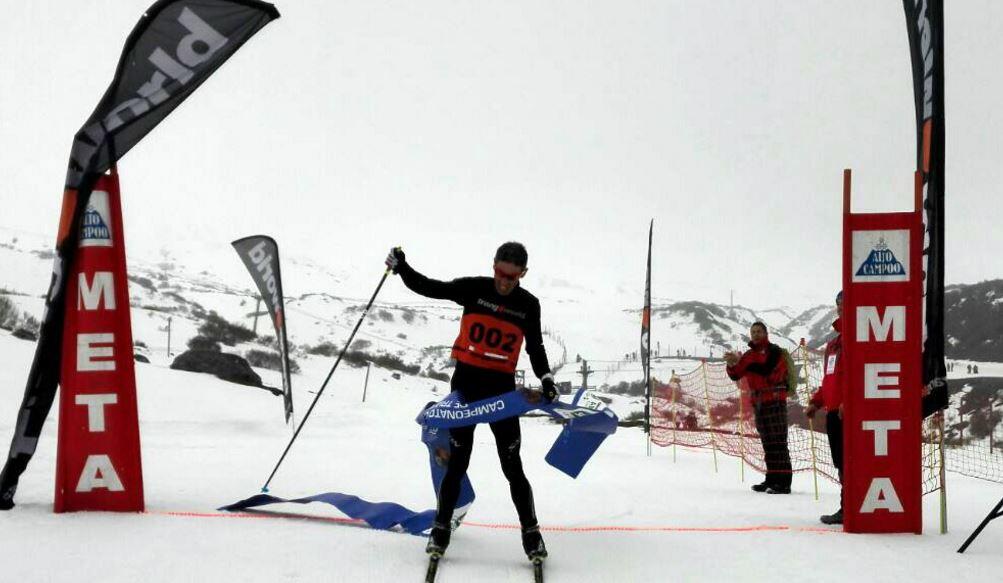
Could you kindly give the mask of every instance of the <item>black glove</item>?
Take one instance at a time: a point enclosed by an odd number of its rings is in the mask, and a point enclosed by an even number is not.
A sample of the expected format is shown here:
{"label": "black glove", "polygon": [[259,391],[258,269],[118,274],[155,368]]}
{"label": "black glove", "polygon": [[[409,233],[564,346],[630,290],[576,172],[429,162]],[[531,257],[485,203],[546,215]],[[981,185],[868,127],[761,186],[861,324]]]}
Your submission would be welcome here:
{"label": "black glove", "polygon": [[553,403],[558,397],[558,393],[552,376],[548,374],[542,380],[542,396],[547,403]]}
{"label": "black glove", "polygon": [[401,248],[402,247],[393,247],[390,251],[385,261],[386,266],[395,274],[397,274],[401,265],[405,263],[405,254]]}

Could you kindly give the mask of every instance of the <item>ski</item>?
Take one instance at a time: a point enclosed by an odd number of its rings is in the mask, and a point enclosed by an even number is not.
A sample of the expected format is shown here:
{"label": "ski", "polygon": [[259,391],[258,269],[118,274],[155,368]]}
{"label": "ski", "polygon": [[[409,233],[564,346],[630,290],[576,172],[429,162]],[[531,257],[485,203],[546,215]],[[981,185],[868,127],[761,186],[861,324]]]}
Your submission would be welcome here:
{"label": "ski", "polygon": [[425,579],[425,583],[434,583],[437,572],[439,562],[442,555],[437,553],[429,553],[429,561]]}
{"label": "ski", "polygon": [[534,575],[534,579],[535,583],[543,583],[544,579],[543,572],[543,558],[538,557],[531,559],[533,565]]}

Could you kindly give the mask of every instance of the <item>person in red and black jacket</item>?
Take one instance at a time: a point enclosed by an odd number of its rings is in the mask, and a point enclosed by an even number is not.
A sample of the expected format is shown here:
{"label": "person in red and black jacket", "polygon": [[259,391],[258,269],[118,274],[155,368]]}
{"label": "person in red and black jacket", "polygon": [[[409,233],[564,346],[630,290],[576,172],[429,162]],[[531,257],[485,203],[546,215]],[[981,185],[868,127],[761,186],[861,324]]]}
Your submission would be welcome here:
{"label": "person in red and black jacket", "polygon": [[[542,380],[543,391],[537,395],[550,403],[558,397],[542,338],[539,300],[518,284],[527,271],[528,255],[524,246],[516,242],[507,242],[498,247],[494,260],[494,277],[465,277],[446,282],[431,279],[417,272],[406,262],[404,253],[399,247],[392,249],[385,263],[413,291],[426,297],[451,300],[464,307],[459,332],[450,355],[457,361],[450,386],[468,403],[516,390],[515,372],[521,349],[524,343],[534,372]],[[535,512],[532,489],[522,467],[520,455],[521,433],[518,417],[511,417],[490,424],[495,439],[502,470],[510,485],[510,492],[520,520],[524,550],[529,556],[546,557],[546,551]],[[462,479],[468,469],[476,424],[450,429],[450,452],[446,473],[441,483],[436,517],[426,551],[441,554],[448,545],[451,531],[450,526]]]}
{"label": "person in red and black jacket", "polygon": [[[833,464],[837,469],[841,485],[844,471],[843,446],[843,426],[842,422],[843,408],[844,378],[841,361],[842,342],[841,333],[842,301],[842,291],[839,291],[835,301],[837,319],[831,324],[837,335],[827,343],[823,358],[823,375],[822,384],[811,397],[809,405],[804,412],[810,418],[814,418],[815,413],[821,408],[826,409],[826,430]],[[822,523],[829,524],[843,524],[842,493],[841,489],[839,509],[832,514],[819,517]]]}
{"label": "person in red and black jacket", "polygon": [[768,331],[764,323],[757,321],[750,328],[750,349],[740,356],[735,352],[727,352],[724,356],[727,366],[727,373],[731,379],[737,381],[745,377],[747,381],[757,429],[762,443],[767,470],[764,482],[751,486],[754,491],[775,494],[787,494],[791,493],[792,469],[788,445],[787,400],[787,366],[779,346],[769,342]]}

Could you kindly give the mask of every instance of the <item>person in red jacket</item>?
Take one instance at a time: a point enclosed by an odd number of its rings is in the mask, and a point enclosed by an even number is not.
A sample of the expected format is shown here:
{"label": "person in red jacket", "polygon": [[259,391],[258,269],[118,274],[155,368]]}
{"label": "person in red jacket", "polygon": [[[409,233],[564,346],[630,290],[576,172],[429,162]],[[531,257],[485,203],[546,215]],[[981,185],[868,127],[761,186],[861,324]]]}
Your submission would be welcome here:
{"label": "person in red jacket", "polygon": [[753,491],[774,494],[787,494],[791,493],[792,469],[788,447],[787,398],[787,366],[779,346],[769,342],[768,330],[764,323],[757,321],[750,327],[750,349],[740,356],[735,352],[727,352],[724,356],[727,366],[727,373],[731,379],[737,381],[743,378],[747,380],[757,429],[762,443],[767,470],[764,482],[752,486]]}
{"label": "person in red jacket", "polygon": [[[840,290],[835,299],[837,319],[831,324],[837,335],[826,344],[823,360],[823,375],[822,384],[811,397],[809,406],[804,411],[809,418],[814,418],[815,413],[823,407],[826,411],[826,428],[832,460],[838,472],[841,485],[844,467],[843,450],[843,429],[842,425],[844,380],[841,361],[842,342],[841,338],[842,292]],[[842,493],[841,489],[839,509],[832,514],[819,517],[822,523],[829,524],[843,524]]]}

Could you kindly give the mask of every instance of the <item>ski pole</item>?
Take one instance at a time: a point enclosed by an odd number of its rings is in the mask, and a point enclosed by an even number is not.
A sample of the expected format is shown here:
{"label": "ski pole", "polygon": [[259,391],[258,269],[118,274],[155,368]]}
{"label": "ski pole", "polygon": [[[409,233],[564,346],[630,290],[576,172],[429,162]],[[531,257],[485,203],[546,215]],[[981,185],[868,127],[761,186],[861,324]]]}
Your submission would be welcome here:
{"label": "ski pole", "polygon": [[360,318],[329,372],[321,387],[318,391],[311,404],[267,480],[262,488],[262,492],[268,492],[268,486],[282,463],[309,417],[331,378],[335,370],[341,361],[365,318],[375,299],[391,271],[389,267],[384,273],[379,283],[361,314]]}

